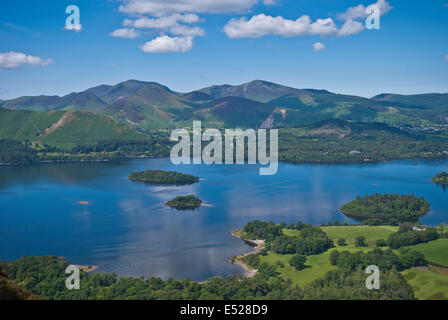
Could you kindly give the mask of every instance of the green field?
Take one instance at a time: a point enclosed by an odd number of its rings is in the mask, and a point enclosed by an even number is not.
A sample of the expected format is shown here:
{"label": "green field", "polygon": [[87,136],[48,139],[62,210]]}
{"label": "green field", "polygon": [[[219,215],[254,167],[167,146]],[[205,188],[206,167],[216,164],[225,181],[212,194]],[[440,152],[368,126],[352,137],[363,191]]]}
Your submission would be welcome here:
{"label": "green field", "polygon": [[412,287],[414,291],[416,298],[424,300],[428,299],[431,300],[443,300],[448,299],[448,274],[443,274],[428,270],[421,270],[413,268],[414,269],[406,270],[403,274],[405,279]]}
{"label": "green field", "polygon": [[[336,241],[341,238],[345,239],[347,244],[344,248],[350,247],[353,248],[355,247],[355,241],[356,237],[360,236],[364,236],[366,239],[366,241],[370,247],[374,247],[376,240],[382,239],[386,240],[389,235],[398,230],[398,227],[388,226],[333,226],[329,227],[321,227],[324,232],[328,235],[328,237],[334,241],[337,246]],[[289,236],[296,235],[300,232],[296,230],[285,229],[284,233]]]}
{"label": "green field", "polygon": [[[333,226],[329,227],[321,227],[335,243],[336,247],[318,255],[307,256],[306,265],[308,267],[300,271],[295,270],[289,263],[292,254],[282,255],[271,252],[266,256],[260,256],[261,262],[266,262],[273,265],[277,265],[278,260],[285,266],[283,267],[277,266],[277,270],[285,279],[290,279],[296,284],[303,286],[311,282],[316,279],[323,277],[327,271],[337,268],[329,263],[329,259],[330,253],[334,250],[356,252],[362,249],[355,247],[355,238],[359,236],[365,236],[368,244],[370,248],[375,247],[376,240],[381,239],[387,239],[388,235],[396,231],[399,228],[391,226]],[[289,236],[299,235],[299,230],[284,229],[283,233]],[[345,238],[348,246],[338,247],[336,243],[338,238]]]}
{"label": "green field", "polygon": [[437,240],[409,247],[410,248],[414,249],[423,253],[428,261],[432,264],[445,267],[448,267],[448,238],[442,238]]}
{"label": "green field", "polygon": [[[291,254],[282,255],[271,252],[266,256],[260,256],[261,262],[266,262],[273,265],[277,265],[277,260],[283,263],[284,267],[277,266],[277,270],[283,278],[292,280],[296,284],[302,287],[316,279],[323,277],[328,270],[336,269],[336,266],[332,266],[329,261],[330,252],[337,249],[331,249],[319,255],[308,256],[305,265],[307,266],[304,270],[298,271],[293,268],[289,263],[289,261],[293,255]],[[347,251],[354,252],[358,251],[360,249],[349,248],[345,248]]]}
{"label": "green field", "polygon": [[348,246],[354,247],[356,237],[360,236],[364,236],[369,246],[375,246],[375,242],[380,239],[387,240],[387,237],[398,230],[398,227],[388,226],[335,226],[331,227],[321,227],[336,244],[337,239],[341,238],[345,238]]}

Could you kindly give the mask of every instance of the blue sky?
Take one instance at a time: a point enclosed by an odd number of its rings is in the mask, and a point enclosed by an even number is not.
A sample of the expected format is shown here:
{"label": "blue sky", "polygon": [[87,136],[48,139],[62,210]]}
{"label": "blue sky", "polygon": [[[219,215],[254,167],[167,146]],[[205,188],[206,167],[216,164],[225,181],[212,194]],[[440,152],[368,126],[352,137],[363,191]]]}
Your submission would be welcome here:
{"label": "blue sky", "polygon": [[[135,79],[159,82],[177,91],[185,92],[215,84],[240,84],[257,78],[299,88],[319,88],[341,93],[371,96],[385,92],[401,93],[448,92],[448,0],[415,1],[403,0],[381,0],[381,30],[364,30],[364,8],[378,0],[203,0],[57,0],[46,1],[16,0],[0,2],[0,99],[8,99],[24,95],[55,94],[62,95],[101,84],[113,84],[129,79]],[[73,4],[79,6],[82,31],[64,30],[66,18],[66,7]]]}

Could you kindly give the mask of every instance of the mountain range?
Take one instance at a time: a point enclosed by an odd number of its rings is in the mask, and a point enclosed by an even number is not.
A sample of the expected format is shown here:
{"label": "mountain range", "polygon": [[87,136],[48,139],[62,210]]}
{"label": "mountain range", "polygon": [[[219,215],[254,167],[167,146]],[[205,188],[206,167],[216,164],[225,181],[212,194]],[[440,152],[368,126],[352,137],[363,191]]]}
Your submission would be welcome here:
{"label": "mountain range", "polygon": [[337,119],[361,122],[380,122],[395,126],[402,126],[428,124],[448,124],[448,94],[439,93],[411,95],[383,94],[370,98],[333,93],[326,90],[306,89],[298,89],[265,81],[257,80],[240,85],[216,85],[186,93],[176,92],[159,83],[133,80],[128,80],[115,85],[102,85],[79,92],[75,92],[62,97],[58,96],[27,96],[9,100],[0,101],[0,107],[4,109],[49,112],[86,111],[94,114],[112,118],[119,123],[142,129],[160,129],[191,125],[191,120],[201,120],[212,127],[251,127],[255,128],[288,127],[301,126],[329,119]]}

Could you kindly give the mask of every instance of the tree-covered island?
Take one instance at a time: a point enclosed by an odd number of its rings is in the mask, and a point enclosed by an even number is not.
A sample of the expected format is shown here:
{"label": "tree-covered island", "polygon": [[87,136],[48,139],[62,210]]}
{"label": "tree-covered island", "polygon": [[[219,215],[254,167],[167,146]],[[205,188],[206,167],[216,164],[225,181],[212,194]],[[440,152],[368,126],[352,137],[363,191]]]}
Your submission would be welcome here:
{"label": "tree-covered island", "polygon": [[163,184],[184,185],[193,184],[199,181],[198,177],[193,175],[178,173],[180,172],[157,170],[145,170],[147,171],[136,172],[132,172],[128,177],[130,180],[139,181],[156,184]]}
{"label": "tree-covered island", "polygon": [[427,214],[430,209],[429,203],[422,197],[417,197],[413,194],[409,195],[387,194],[376,194],[372,195],[367,195],[363,197],[357,196],[356,199],[343,205],[340,209],[342,213],[351,218],[361,221],[365,224],[372,225],[379,225],[383,224],[397,225],[404,222],[416,222],[421,217]]}
{"label": "tree-covered island", "polygon": [[446,172],[440,172],[442,173],[438,173],[431,181],[437,184],[448,185],[448,173]]}
{"label": "tree-covered island", "polygon": [[202,202],[199,198],[194,195],[190,195],[188,196],[178,196],[171,200],[167,202],[166,201],[166,205],[172,208],[174,208],[178,210],[189,210],[195,209],[201,206]]}

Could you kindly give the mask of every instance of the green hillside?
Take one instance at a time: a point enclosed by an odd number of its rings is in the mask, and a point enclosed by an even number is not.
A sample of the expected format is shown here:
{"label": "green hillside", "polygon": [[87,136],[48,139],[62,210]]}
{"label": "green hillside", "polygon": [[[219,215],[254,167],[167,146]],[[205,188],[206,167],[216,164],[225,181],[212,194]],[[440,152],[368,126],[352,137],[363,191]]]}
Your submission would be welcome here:
{"label": "green hillside", "polygon": [[21,97],[14,99],[0,102],[0,106],[3,108],[16,110],[20,109],[21,110],[44,111],[50,110],[57,105],[61,98],[58,96],[47,96],[41,95],[43,96],[27,96]]}
{"label": "green hillside", "polygon": [[122,99],[115,102],[104,110],[104,114],[108,115],[120,121],[126,122],[132,125],[150,129],[156,129],[167,128],[171,126],[171,122],[175,117],[175,115],[154,106],[138,98],[129,98],[125,99]]}
{"label": "green hillside", "polygon": [[399,110],[413,114],[417,117],[427,120],[445,124],[448,122],[448,93],[443,94],[435,93],[428,94],[407,95],[387,94],[382,94],[372,98],[372,100],[395,104]]}
{"label": "green hillside", "polygon": [[107,107],[107,104],[102,100],[93,94],[85,92],[80,93],[72,93],[63,97],[55,96],[22,97],[0,103],[1,107],[6,109],[19,110],[41,111],[60,110],[83,110],[95,112],[98,112]]}
{"label": "green hillside", "polygon": [[98,115],[84,111],[63,111],[35,112],[23,110],[12,110],[0,109],[0,139],[12,139],[20,141],[35,141],[62,148],[71,148],[77,145],[85,145],[107,140],[141,140],[146,137],[142,134],[137,132],[128,126],[121,124],[109,117]]}
{"label": "green hillside", "polygon": [[317,90],[309,90],[309,96],[286,95],[270,101],[269,103],[279,107],[283,108],[282,117],[277,117],[275,122],[279,125],[291,126],[307,124],[328,118],[341,119],[362,122],[382,122],[394,125],[412,124],[420,122],[420,119],[406,110],[402,110],[393,104],[392,105],[379,101],[375,101],[365,98],[346,95],[334,94],[327,91]]}
{"label": "green hillside", "polygon": [[201,120],[211,125],[218,127],[226,127],[230,128],[239,127],[247,127],[256,128],[261,126],[266,121],[276,107],[270,105],[243,98],[235,97],[226,97],[214,100],[189,114],[190,113],[185,113],[178,118],[177,121],[186,121],[186,124],[194,120]]}

